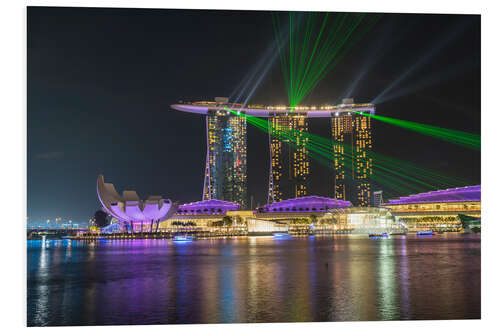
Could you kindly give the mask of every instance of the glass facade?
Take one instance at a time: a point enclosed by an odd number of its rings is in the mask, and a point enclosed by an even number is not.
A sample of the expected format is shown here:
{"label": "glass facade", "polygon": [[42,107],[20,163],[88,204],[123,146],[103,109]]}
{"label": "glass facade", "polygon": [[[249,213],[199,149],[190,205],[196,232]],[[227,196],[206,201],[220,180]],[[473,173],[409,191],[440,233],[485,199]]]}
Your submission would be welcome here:
{"label": "glass facade", "polygon": [[370,205],[371,197],[371,186],[370,179],[373,172],[373,162],[369,154],[372,148],[372,135],[371,118],[365,116],[344,111],[336,113],[335,117],[331,118],[332,137],[333,143],[334,197],[341,200],[351,201],[353,205],[365,207]]}
{"label": "glass facade", "polygon": [[353,234],[389,233],[401,233],[406,231],[406,228],[404,224],[399,222],[397,218],[394,217],[388,209],[380,208],[371,208],[353,208],[347,209],[346,214],[348,227]]}
{"label": "glass facade", "polygon": [[203,200],[208,200],[215,199],[237,203],[243,208],[247,206],[247,126],[245,118],[231,115],[214,115],[207,115],[206,119],[207,129],[207,153],[203,196]]}
{"label": "glass facade", "polygon": [[[310,170],[310,162],[307,153],[306,147],[308,140],[308,119],[304,116],[293,116],[281,115],[269,117],[268,122],[270,157],[270,171],[269,180],[268,203],[272,203],[287,199],[307,196],[308,191],[308,181]],[[279,137],[282,130],[294,132],[295,142],[291,142],[290,139]]]}
{"label": "glass facade", "polygon": [[259,219],[248,218],[247,221],[247,230],[249,234],[269,233],[278,232],[288,232],[288,224],[284,223]]}

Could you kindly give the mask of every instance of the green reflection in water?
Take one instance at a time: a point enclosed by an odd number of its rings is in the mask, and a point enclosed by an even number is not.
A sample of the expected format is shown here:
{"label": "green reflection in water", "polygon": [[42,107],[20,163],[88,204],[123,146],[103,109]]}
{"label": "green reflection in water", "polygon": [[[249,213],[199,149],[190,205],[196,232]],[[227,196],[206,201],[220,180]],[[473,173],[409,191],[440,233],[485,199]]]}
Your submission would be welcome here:
{"label": "green reflection in water", "polygon": [[379,266],[378,273],[379,315],[381,320],[391,320],[398,319],[397,300],[395,268],[394,245],[394,239],[385,239],[380,241],[379,252]]}

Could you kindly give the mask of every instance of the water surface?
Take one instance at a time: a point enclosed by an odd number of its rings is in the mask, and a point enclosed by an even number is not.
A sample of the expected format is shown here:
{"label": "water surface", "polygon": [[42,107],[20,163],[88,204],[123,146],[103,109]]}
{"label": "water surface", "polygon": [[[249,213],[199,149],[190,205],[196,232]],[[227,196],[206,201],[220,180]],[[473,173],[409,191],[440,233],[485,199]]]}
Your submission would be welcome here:
{"label": "water surface", "polygon": [[396,236],[390,239],[370,240],[365,236],[346,235],[330,237],[306,237],[287,240],[275,240],[271,237],[255,237],[219,240],[200,240],[190,243],[175,243],[170,240],[117,240],[89,242],[64,240],[56,241],[28,241],[28,326],[200,323],[285,322],[480,318],[480,235],[445,234],[432,237]]}

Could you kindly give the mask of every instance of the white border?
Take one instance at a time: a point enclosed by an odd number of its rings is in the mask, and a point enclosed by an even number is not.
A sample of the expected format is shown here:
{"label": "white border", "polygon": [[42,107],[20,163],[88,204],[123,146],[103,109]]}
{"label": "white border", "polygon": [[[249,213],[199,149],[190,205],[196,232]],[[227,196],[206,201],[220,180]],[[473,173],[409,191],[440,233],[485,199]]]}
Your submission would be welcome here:
{"label": "white border", "polygon": [[[1,284],[3,291],[0,311],[2,328],[23,328],[26,320],[26,278],[25,265],[26,261],[25,230],[26,202],[26,6],[73,6],[96,7],[163,8],[281,10],[312,10],[421,13],[468,13],[482,14],[482,186],[484,231],[482,235],[482,321],[432,321],[386,322],[267,324],[221,325],[131,326],[94,327],[90,329],[106,332],[137,329],[155,331],[175,330],[184,332],[195,330],[214,331],[288,330],[353,331],[382,330],[386,332],[412,332],[453,330],[462,331],[493,331],[498,311],[500,277],[499,272],[499,231],[500,218],[496,204],[496,192],[500,189],[499,172],[500,160],[498,152],[500,115],[497,109],[499,90],[498,86],[500,53],[499,48],[500,22],[498,1],[449,1],[421,0],[417,1],[369,0],[330,1],[326,0],[288,1],[262,1],[240,2],[216,0],[202,1],[103,0],[99,1],[3,1],[0,13],[1,35],[1,107],[2,163],[2,201],[4,208],[2,216],[2,260],[0,264],[3,269]],[[83,330],[87,327],[78,327],[71,330]]]}

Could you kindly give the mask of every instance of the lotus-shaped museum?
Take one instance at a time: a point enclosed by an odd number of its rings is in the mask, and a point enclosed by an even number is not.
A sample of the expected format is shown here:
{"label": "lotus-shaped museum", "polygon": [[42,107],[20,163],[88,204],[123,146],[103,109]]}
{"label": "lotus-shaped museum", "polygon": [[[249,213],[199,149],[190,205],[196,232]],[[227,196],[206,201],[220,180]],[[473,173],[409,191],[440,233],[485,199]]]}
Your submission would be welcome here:
{"label": "lotus-shaped museum", "polygon": [[123,191],[123,196],[120,196],[112,183],[105,183],[103,175],[99,175],[97,181],[97,194],[102,206],[103,210],[123,223],[129,224],[133,231],[145,231],[143,227],[148,228],[148,222],[150,225],[150,232],[153,228],[153,223],[158,223],[171,217],[177,210],[177,204],[168,199],[164,199],[160,196],[150,196],[145,200],[141,200],[135,191],[127,190]]}

